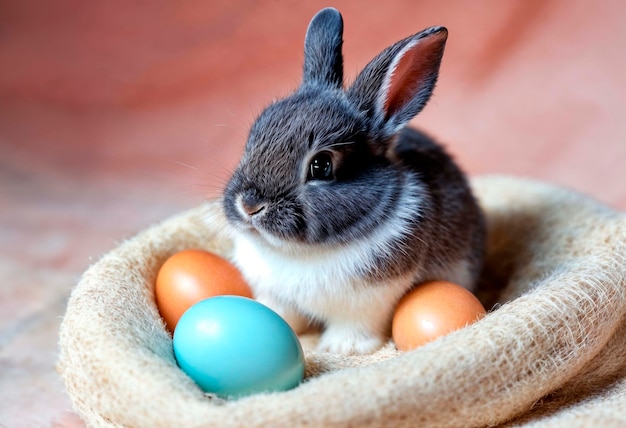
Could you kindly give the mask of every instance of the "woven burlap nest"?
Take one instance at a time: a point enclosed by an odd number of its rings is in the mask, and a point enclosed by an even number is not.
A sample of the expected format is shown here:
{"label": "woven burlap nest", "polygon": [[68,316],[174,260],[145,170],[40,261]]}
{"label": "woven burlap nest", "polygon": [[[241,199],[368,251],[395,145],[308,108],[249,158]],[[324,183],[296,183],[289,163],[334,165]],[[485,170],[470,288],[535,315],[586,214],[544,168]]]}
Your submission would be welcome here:
{"label": "woven burlap nest", "polygon": [[112,250],[88,270],[72,293],[60,332],[60,358],[57,366],[77,412],[91,426],[175,427],[275,427],[320,426],[389,427],[568,426],[626,426],[626,216],[573,192],[535,182],[502,177],[485,177],[472,182],[487,216],[489,229],[487,264],[478,294],[492,311],[478,323],[403,355],[390,344],[373,355],[364,357],[344,357],[307,351],[307,380],[300,387],[283,393],[262,394],[227,402],[205,395],[175,365],[171,338],[164,328],[154,303],[153,286],[158,268],[171,253],[190,247],[205,248],[228,256],[229,243],[223,232],[224,221],[217,200],[183,213],[149,229]]}

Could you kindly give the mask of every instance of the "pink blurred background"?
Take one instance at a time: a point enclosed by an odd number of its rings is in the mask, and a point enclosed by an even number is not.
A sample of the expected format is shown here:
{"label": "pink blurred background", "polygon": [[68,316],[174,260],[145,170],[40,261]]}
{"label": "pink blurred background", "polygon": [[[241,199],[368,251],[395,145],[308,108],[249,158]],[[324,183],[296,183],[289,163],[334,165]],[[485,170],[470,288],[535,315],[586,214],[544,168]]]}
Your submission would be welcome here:
{"label": "pink blurred background", "polygon": [[[243,147],[248,126],[265,105],[299,85],[304,32],[313,13],[330,3],[315,1],[129,1],[83,2],[72,0],[4,0],[0,5],[0,275],[0,426],[80,426],[54,368],[58,327],[71,289],[87,266],[119,242],[155,222],[219,194]],[[597,2],[578,0],[457,1],[407,0],[380,2],[333,1],[343,14],[346,76],[348,83],[372,57],[392,42],[432,25],[447,25],[450,34],[438,87],[431,102],[414,122],[444,143],[471,175],[494,173],[526,176],[574,188],[617,208],[626,209],[624,165],[626,158],[626,3],[617,0]]]}

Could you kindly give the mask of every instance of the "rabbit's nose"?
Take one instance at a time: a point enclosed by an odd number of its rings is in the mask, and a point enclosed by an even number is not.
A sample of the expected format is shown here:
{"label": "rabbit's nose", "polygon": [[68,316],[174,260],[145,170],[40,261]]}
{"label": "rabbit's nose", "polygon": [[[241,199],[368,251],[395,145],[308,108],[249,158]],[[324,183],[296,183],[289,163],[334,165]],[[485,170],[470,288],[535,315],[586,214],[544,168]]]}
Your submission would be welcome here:
{"label": "rabbit's nose", "polygon": [[259,215],[264,212],[267,206],[267,203],[263,201],[258,197],[251,193],[247,193],[240,196],[239,201],[240,208],[247,216],[251,217]]}

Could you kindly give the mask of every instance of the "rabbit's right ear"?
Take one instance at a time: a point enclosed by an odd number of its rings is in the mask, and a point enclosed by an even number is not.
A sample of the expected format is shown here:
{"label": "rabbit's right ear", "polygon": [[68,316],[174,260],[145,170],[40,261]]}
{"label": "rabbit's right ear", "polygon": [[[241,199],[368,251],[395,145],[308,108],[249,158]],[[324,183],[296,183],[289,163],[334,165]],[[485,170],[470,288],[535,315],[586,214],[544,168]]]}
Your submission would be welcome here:
{"label": "rabbit's right ear", "polygon": [[305,41],[303,85],[312,84],[319,84],[339,88],[343,87],[343,63],[342,50],[343,22],[340,12],[333,8],[325,8],[317,13],[311,21],[307,30]]}
{"label": "rabbit's right ear", "polygon": [[386,49],[371,61],[358,76],[348,91],[348,97],[355,103],[359,110],[366,113],[372,122],[373,130],[383,137],[388,137],[394,134],[419,112],[430,98],[436,82],[447,37],[447,30],[443,27],[432,27],[398,42]]}

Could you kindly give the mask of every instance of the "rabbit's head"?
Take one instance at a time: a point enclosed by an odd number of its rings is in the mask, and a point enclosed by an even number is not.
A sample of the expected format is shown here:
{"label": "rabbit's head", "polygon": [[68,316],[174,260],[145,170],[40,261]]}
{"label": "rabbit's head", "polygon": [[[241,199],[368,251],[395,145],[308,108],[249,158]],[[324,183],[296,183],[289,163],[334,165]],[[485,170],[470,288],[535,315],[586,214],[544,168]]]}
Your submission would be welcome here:
{"label": "rabbit's head", "polygon": [[224,205],[227,218],[240,231],[250,233],[277,247],[301,244],[317,245],[347,243],[363,238],[396,211],[400,195],[407,185],[406,172],[391,153],[399,130],[425,106],[435,85],[448,31],[442,27],[433,27],[393,44],[373,59],[348,88],[344,90],[342,47],[343,21],[338,11],[330,8],[321,11],[313,18],[306,33],[303,80],[299,88],[291,95],[272,104],[263,111],[252,126],[241,160],[225,190]]}

